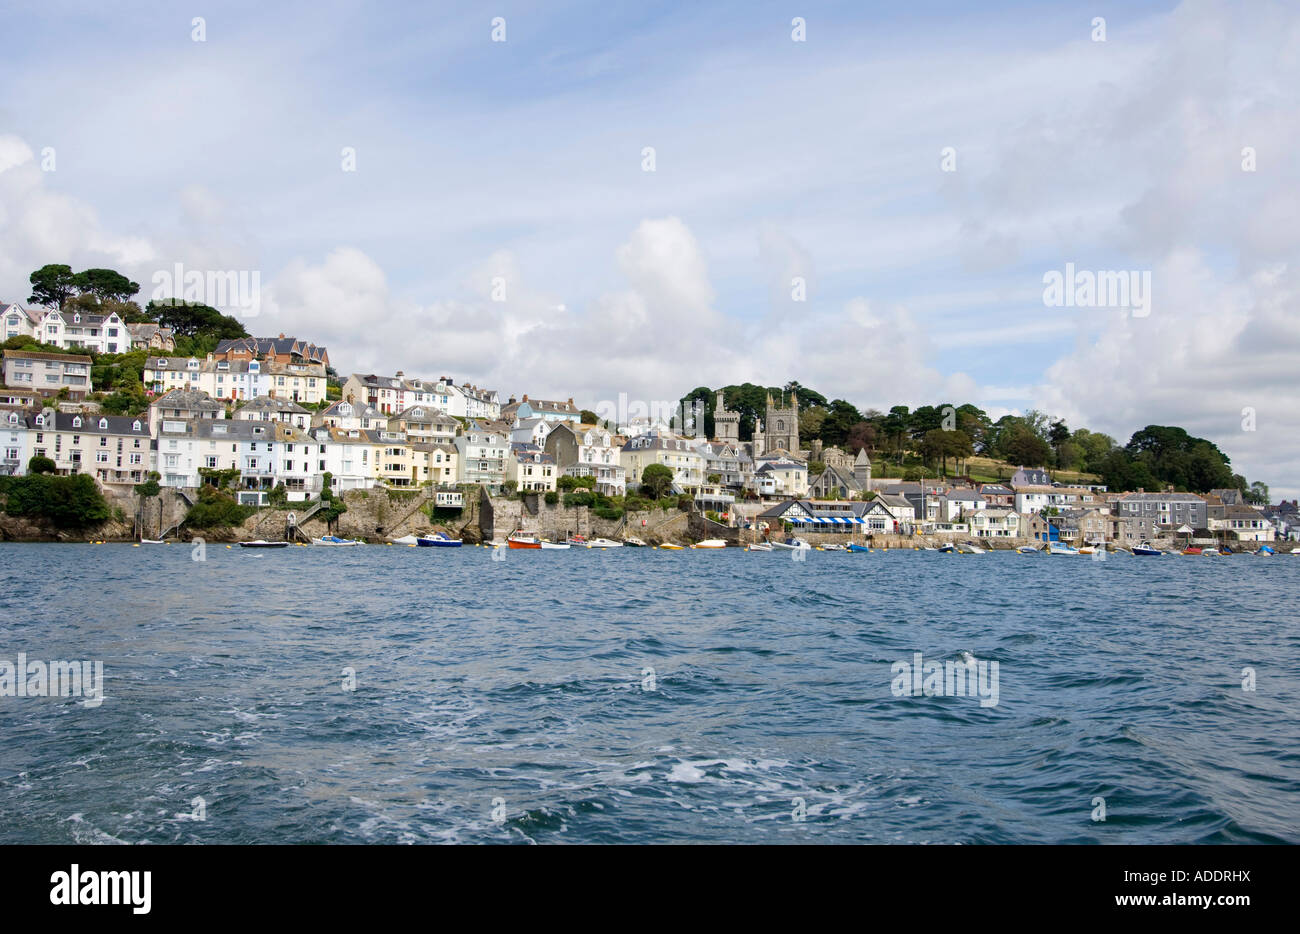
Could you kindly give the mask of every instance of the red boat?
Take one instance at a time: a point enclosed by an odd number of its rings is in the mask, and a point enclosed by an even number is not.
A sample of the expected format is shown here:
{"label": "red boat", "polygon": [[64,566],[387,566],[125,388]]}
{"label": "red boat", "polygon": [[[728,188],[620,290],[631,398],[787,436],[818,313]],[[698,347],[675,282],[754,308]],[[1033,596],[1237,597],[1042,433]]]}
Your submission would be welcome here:
{"label": "red boat", "polygon": [[538,549],[542,548],[540,539],[534,536],[517,533],[508,537],[507,542],[509,548],[514,549]]}

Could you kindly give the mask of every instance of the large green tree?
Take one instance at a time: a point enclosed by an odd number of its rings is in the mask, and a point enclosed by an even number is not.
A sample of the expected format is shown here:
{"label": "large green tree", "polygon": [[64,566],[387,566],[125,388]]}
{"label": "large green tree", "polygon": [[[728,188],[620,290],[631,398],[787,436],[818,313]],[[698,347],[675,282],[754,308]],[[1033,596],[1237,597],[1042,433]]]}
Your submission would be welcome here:
{"label": "large green tree", "polygon": [[28,299],[29,303],[61,310],[64,305],[78,290],[70,266],[61,264],[48,264],[31,273],[29,280],[32,286],[32,293]]}

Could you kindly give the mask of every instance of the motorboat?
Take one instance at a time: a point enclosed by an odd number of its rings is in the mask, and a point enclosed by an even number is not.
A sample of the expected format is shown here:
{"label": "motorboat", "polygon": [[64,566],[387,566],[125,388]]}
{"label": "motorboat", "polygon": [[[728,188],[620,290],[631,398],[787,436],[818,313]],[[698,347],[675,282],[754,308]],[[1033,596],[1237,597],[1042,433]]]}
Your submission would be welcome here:
{"label": "motorboat", "polygon": [[772,546],[777,549],[794,550],[811,550],[811,546],[805,540],[795,537],[791,537],[782,542],[771,542]]}
{"label": "motorboat", "polygon": [[424,547],[462,547],[463,541],[459,539],[453,539],[443,533],[439,532],[423,536],[417,539],[417,545]]}
{"label": "motorboat", "polygon": [[390,544],[416,546],[419,538],[413,534],[409,534],[398,538],[389,539]]}
{"label": "motorboat", "polygon": [[252,540],[254,541],[240,542],[238,543],[241,548],[283,548],[288,547],[290,543],[287,541],[278,541]]}
{"label": "motorboat", "polygon": [[1024,545],[1017,547],[1016,551],[1021,554],[1038,554],[1040,550],[1036,547],[1031,545]]}
{"label": "motorboat", "polygon": [[1079,555],[1080,551],[1073,547],[1058,541],[1059,542],[1048,542],[1046,550],[1046,553],[1050,555]]}
{"label": "motorboat", "polygon": [[870,547],[854,543],[851,543],[846,546],[846,551],[853,553],[868,553],[872,551]]}
{"label": "motorboat", "polygon": [[1261,545],[1261,547],[1253,553],[1256,556],[1273,556],[1275,553],[1274,549],[1267,545]]}
{"label": "motorboat", "polygon": [[1205,550],[1199,546],[1189,546],[1182,551],[1182,554],[1187,555],[1201,555]]}
{"label": "motorboat", "polygon": [[957,548],[958,552],[964,554],[984,554],[986,550],[973,544],[963,542],[965,543],[958,543]]}
{"label": "motorboat", "polygon": [[771,544],[763,542],[756,542],[746,546],[745,550],[749,551],[770,552],[774,550]]}
{"label": "motorboat", "polygon": [[599,548],[606,548],[623,547],[623,542],[613,540],[605,538],[587,539],[581,536],[575,536],[569,539],[569,544],[590,549]]}
{"label": "motorboat", "polygon": [[520,533],[510,535],[507,542],[509,548],[514,549],[540,549],[542,546],[541,540],[537,536],[527,535]]}
{"label": "motorboat", "polygon": [[693,549],[701,549],[705,550],[720,549],[726,548],[727,544],[725,540],[717,539],[711,539],[698,542],[690,546]]}
{"label": "motorboat", "polygon": [[1154,547],[1147,541],[1143,541],[1132,548],[1132,554],[1136,556],[1159,556],[1163,554],[1160,550]]}
{"label": "motorboat", "polygon": [[821,546],[821,550],[826,551],[841,552],[846,551],[846,547],[844,545],[836,543],[832,543]]}
{"label": "motorboat", "polygon": [[589,542],[585,537],[579,534],[571,535],[566,542],[572,546],[584,547],[588,547]]}
{"label": "motorboat", "polygon": [[646,542],[634,536],[628,536],[623,541],[623,545],[630,547],[648,547]]}
{"label": "motorboat", "polygon": [[942,553],[957,553],[957,548],[952,543],[945,543],[937,548],[938,551]]}
{"label": "motorboat", "polygon": [[141,538],[138,544],[145,545],[159,545],[168,544],[163,540],[159,540],[145,539]]}
{"label": "motorboat", "polygon": [[544,550],[567,550],[572,546],[567,542],[554,542],[544,539],[540,541],[540,548]]}
{"label": "motorboat", "polygon": [[684,546],[677,544],[665,542],[659,545],[658,547],[663,550],[684,550]]}
{"label": "motorboat", "polygon": [[334,547],[346,547],[363,545],[364,543],[358,540],[341,538],[341,537],[329,535],[311,539],[311,545]]}

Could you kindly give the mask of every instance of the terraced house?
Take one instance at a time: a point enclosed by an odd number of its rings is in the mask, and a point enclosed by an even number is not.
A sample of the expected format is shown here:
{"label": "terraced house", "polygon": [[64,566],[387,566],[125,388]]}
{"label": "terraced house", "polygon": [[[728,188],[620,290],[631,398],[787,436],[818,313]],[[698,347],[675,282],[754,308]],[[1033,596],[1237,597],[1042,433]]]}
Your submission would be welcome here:
{"label": "terraced house", "polygon": [[147,418],[138,417],[56,412],[50,408],[33,417],[31,428],[31,450],[33,456],[43,456],[54,460],[58,474],[88,473],[102,484],[124,484],[144,482],[151,467],[151,440]]}
{"label": "terraced house", "polygon": [[1194,529],[1208,528],[1208,514],[1206,500],[1194,494],[1169,492],[1151,493],[1140,490],[1120,497],[1117,502],[1120,517],[1151,520],[1164,530],[1173,529],[1186,525]]}
{"label": "terraced house", "polygon": [[499,492],[506,478],[507,462],[509,455],[509,438],[505,432],[491,428],[479,420],[471,420],[464,433],[454,438],[457,451],[458,482],[486,485],[491,492]]}
{"label": "terraced house", "polygon": [[[627,484],[627,469],[622,460],[622,454],[613,435],[609,430],[596,425],[577,424],[567,421],[541,422],[550,426],[545,435],[544,449],[553,457],[559,473],[576,477],[592,476],[596,478],[595,491],[610,496],[625,495]],[[639,480],[640,474],[636,473],[634,479]]]}
{"label": "terraced house", "polygon": [[91,390],[91,357],[83,355],[11,350],[4,350],[3,372],[6,385],[19,389],[30,390],[45,396],[51,396],[66,390],[65,397],[78,402]]}
{"label": "terraced house", "polygon": [[43,314],[33,336],[43,343],[66,349],[83,349],[103,353],[123,353],[131,348],[131,337],[123,321],[116,313],[102,314],[86,313],[76,310],[68,311],[50,310]]}

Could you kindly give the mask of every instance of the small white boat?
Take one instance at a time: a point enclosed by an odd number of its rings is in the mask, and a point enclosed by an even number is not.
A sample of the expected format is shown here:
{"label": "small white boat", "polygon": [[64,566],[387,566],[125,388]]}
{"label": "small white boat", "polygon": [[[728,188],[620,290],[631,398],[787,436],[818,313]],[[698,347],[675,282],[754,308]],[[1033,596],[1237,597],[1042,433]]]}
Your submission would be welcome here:
{"label": "small white boat", "polygon": [[396,538],[389,539],[392,544],[403,545],[416,545],[418,540],[416,535],[411,534]]}
{"label": "small white boat", "polygon": [[166,544],[166,542],[162,540],[143,539],[143,538],[139,540],[139,544],[144,545],[159,545]]}
{"label": "small white boat", "polygon": [[1023,554],[1038,554],[1040,550],[1036,547],[1031,545],[1024,545],[1017,547],[1016,552]]}
{"label": "small white boat", "polygon": [[773,551],[773,547],[771,544],[763,542],[757,542],[751,544],[746,547],[746,551],[765,552],[769,552]]}
{"label": "small white boat", "polygon": [[775,548],[789,550],[811,550],[811,546],[804,540],[799,538],[791,538],[781,542],[771,542],[770,544]]}
{"label": "small white boat", "polygon": [[648,547],[646,542],[634,536],[628,536],[623,540],[623,544],[629,547]]}
{"label": "small white boat", "polygon": [[567,541],[560,543],[554,542],[547,540],[540,540],[540,548],[543,550],[568,550],[571,546]]}
{"label": "small white boat", "polygon": [[350,547],[363,545],[364,543],[358,540],[347,539],[336,536],[329,535],[311,539],[311,544],[314,545],[330,547]]}
{"label": "small white boat", "polygon": [[1056,542],[1048,542],[1046,550],[1046,553],[1050,555],[1071,555],[1076,556],[1080,554],[1079,550],[1058,541]]}
{"label": "small white boat", "polygon": [[[952,543],[946,543],[939,546],[937,550],[942,553],[956,553],[957,549]],[[925,550],[933,550],[928,548]]]}
{"label": "small white boat", "polygon": [[847,550],[843,544],[832,543],[821,546],[821,550],[826,551],[832,551],[843,552]]}
{"label": "small white boat", "polygon": [[287,541],[252,540],[254,541],[240,542],[238,543],[241,548],[286,548],[291,544]]}
{"label": "small white boat", "polygon": [[958,552],[964,554],[984,554],[985,550],[973,544],[964,542],[958,544],[957,547]]}
{"label": "small white boat", "polygon": [[591,548],[610,548],[623,547],[623,542],[615,541],[605,538],[597,538],[589,540],[584,547]]}
{"label": "small white boat", "polygon": [[727,547],[726,540],[713,539],[711,540],[704,540],[689,546],[694,549],[723,549]]}

